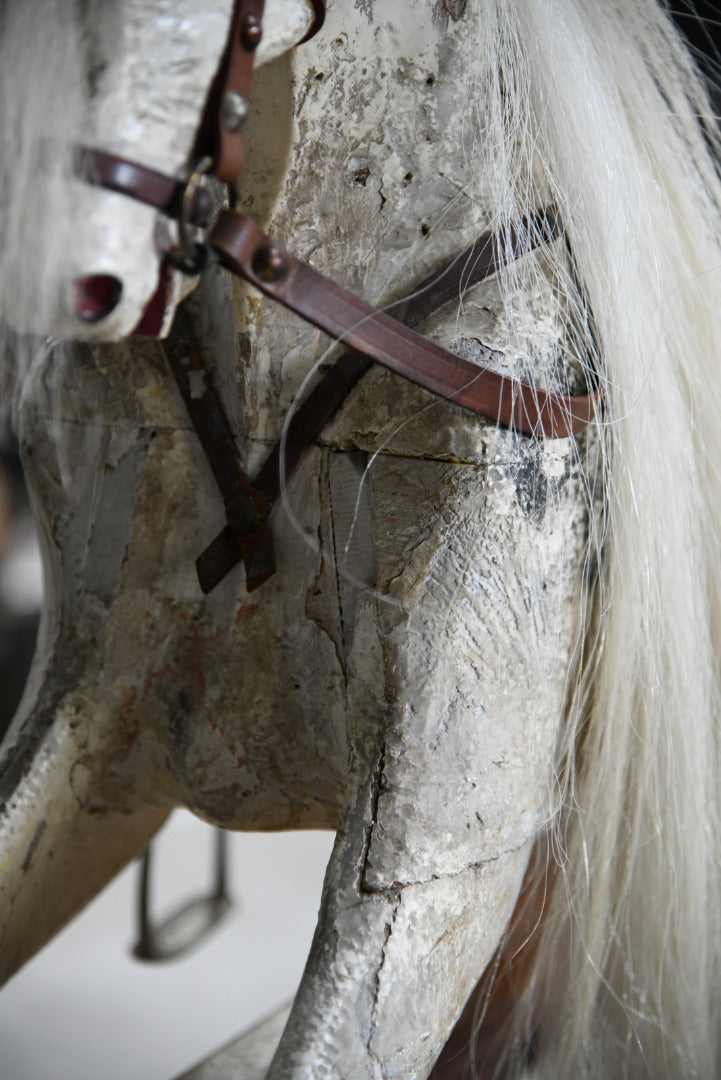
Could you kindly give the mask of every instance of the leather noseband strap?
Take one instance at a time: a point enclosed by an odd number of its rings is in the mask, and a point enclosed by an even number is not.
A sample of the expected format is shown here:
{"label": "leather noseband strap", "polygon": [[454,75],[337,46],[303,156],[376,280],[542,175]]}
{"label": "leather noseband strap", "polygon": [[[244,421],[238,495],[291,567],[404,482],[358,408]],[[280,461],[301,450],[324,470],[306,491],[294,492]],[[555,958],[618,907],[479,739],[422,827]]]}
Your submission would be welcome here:
{"label": "leather noseband strap", "polygon": [[176,219],[180,216],[186,189],[186,181],[174,178],[148,167],[110,153],[79,145],[75,150],[73,163],[76,176],[88,184],[121,194],[154,208],[169,217]]}

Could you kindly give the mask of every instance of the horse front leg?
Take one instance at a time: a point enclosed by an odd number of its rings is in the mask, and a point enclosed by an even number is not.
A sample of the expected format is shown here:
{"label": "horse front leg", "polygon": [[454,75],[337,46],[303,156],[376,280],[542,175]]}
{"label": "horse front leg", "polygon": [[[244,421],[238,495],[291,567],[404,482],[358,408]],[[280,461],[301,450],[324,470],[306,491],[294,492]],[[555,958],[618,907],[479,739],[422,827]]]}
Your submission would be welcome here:
{"label": "horse front leg", "polygon": [[[122,416],[122,401],[132,405],[133,393],[115,396],[130,354],[125,347],[107,352],[60,349],[30,370],[18,409],[18,436],[43,557],[44,600],[36,653],[22,701],[4,744],[0,764],[0,980],[6,979],[25,962],[145,846],[164,821],[172,805],[159,791],[147,769],[147,742],[131,708],[145,677],[143,664],[156,650],[149,606],[136,605],[132,584],[139,561],[147,565],[148,546],[137,538],[146,558],[135,561],[133,538],[143,476],[153,456],[160,417]],[[145,351],[145,390],[153,401],[152,351]]]}
{"label": "horse front leg", "polygon": [[[543,445],[485,428],[480,457],[462,464],[387,454],[376,459],[369,480],[374,528],[376,589],[355,598],[355,623],[347,660],[350,767],[346,803],[326,878],[317,932],[301,986],[268,1078],[427,1077],[472,989],[490,961],[516,904],[532,845],[553,812],[553,760],[564,712],[568,676],[579,640],[578,599],[586,540],[584,482],[574,441]],[[338,536],[335,551],[346,547]]]}

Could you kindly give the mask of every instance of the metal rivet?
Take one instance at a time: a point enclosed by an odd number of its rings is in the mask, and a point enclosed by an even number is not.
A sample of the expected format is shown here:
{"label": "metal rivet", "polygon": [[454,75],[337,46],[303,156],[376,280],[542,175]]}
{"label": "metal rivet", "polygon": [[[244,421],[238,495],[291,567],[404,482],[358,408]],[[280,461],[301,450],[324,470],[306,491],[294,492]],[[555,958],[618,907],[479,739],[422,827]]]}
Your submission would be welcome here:
{"label": "metal rivet", "polygon": [[237,91],[229,90],[224,96],[221,108],[221,118],[226,128],[232,132],[238,132],[246,123],[250,114],[250,105],[246,98]]}
{"label": "metal rivet", "polygon": [[248,12],[242,17],[240,25],[240,41],[242,46],[246,51],[251,52],[255,50],[261,41],[262,35],[262,25],[260,17],[254,13]]}
{"label": "metal rivet", "polygon": [[257,277],[266,282],[273,282],[279,280],[286,271],[286,264],[283,254],[273,245],[268,244],[260,246],[255,252],[252,259],[252,268]]}
{"label": "metal rivet", "polygon": [[175,269],[188,276],[196,276],[202,273],[214,260],[214,254],[208,245],[198,242],[192,242],[176,252],[172,251],[166,251],[163,257],[163,263]]}

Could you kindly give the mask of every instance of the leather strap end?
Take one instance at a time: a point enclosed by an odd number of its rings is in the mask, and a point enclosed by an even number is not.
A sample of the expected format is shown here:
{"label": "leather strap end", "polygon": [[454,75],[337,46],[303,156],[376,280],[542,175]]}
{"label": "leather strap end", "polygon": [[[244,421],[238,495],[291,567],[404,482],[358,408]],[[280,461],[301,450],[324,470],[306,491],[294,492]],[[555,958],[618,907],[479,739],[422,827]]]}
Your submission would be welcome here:
{"label": "leather strap end", "polygon": [[244,559],[246,575],[246,590],[251,593],[277,572],[271,534],[267,523],[259,526],[252,535],[244,539]]}

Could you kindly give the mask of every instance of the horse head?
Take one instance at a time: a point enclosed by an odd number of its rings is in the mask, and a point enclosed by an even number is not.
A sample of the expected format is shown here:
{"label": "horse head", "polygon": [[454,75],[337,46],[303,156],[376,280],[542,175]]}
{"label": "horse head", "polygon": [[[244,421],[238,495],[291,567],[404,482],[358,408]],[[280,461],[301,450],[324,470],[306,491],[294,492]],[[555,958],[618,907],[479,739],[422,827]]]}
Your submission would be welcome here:
{"label": "horse head", "polygon": [[[192,278],[170,268],[165,257],[178,246],[178,228],[146,206],[85,183],[77,175],[77,147],[97,147],[182,180],[199,162],[193,150],[211,84],[227,43],[233,5],[230,0],[204,5],[191,2],[173,6],[123,3],[108,11],[92,2],[52,7],[29,22],[20,4],[5,4],[3,31],[3,66],[16,90],[4,117],[3,144],[9,148],[4,178],[5,204],[3,318],[16,329],[59,339],[114,342],[130,335],[145,318],[146,332],[167,333],[176,304],[192,288]],[[268,0],[263,36],[254,55],[258,68],[302,39],[310,29],[315,15],[310,0]]]}

